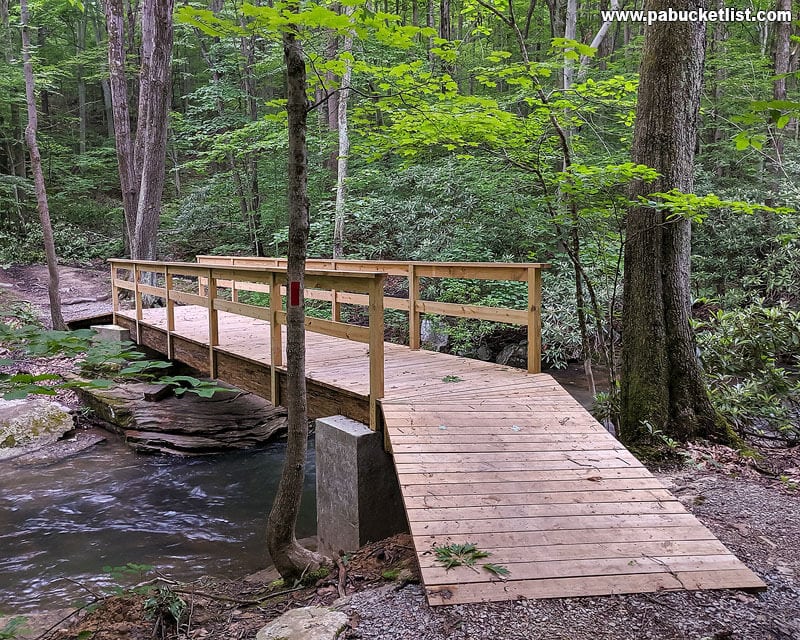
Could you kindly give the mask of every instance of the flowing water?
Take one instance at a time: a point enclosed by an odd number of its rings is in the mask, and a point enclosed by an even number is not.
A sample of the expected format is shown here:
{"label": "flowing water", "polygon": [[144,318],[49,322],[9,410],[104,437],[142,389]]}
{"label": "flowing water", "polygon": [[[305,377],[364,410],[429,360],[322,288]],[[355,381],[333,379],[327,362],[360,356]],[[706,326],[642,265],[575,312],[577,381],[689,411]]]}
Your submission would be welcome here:
{"label": "flowing water", "polygon": [[[0,467],[0,614],[64,607],[87,596],[85,588],[106,589],[115,582],[102,568],[133,563],[150,565],[177,579],[192,579],[202,575],[239,576],[264,568],[268,563],[264,540],[267,514],[278,483],[285,447],[283,442],[255,451],[188,459],[139,455],[111,435],[108,441],[72,458],[44,467],[14,468],[7,463]],[[315,534],[314,451],[310,440],[304,495],[298,525],[298,538]]]}

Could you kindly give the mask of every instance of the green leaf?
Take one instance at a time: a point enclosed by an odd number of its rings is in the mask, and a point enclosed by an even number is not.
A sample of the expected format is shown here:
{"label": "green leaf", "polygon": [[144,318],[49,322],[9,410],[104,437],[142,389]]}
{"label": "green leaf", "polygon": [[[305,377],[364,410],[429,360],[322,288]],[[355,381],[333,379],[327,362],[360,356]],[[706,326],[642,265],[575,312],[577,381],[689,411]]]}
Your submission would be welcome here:
{"label": "green leaf", "polygon": [[510,571],[506,566],[488,563],[483,565],[484,569],[497,576],[504,579],[510,575]]}

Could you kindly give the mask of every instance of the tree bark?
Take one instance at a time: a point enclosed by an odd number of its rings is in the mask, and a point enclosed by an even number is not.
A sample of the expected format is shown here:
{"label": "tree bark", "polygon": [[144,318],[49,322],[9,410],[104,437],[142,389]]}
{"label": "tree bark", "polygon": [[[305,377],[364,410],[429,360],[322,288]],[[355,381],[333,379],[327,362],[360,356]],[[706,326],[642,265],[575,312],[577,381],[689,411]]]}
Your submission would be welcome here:
{"label": "tree bark", "polygon": [[168,119],[171,102],[171,57],[173,41],[173,22],[172,17],[174,0],[152,0],[145,3],[142,9],[142,46],[143,56],[140,86],[139,124],[135,156],[141,163],[141,178],[135,228],[132,246],[133,259],[154,260],[157,256],[157,235],[165,177],[165,166]]}
{"label": "tree bark", "polygon": [[126,240],[132,246],[135,230],[139,193],[139,183],[134,163],[133,143],[128,95],[128,86],[125,68],[126,54],[124,39],[124,13],[122,0],[106,0],[105,5],[108,42],[110,84],[113,112],[114,135],[123,203]]}
{"label": "tree bark", "polygon": [[37,207],[42,228],[49,277],[48,288],[52,326],[54,330],[64,330],[66,327],[61,310],[58,267],[41,159],[37,141],[38,119],[35,97],[35,83],[30,54],[29,13],[27,0],[21,0],[20,9],[23,60],[28,121],[25,132],[26,143],[29,149],[31,168],[33,175],[37,200]]}
{"label": "tree bark", "polygon": [[[346,181],[348,170],[348,166],[350,143],[348,125],[348,103],[352,73],[351,65],[348,58],[345,62],[345,69],[342,76],[338,102],[338,138],[339,146],[338,150],[337,173],[333,253],[333,259],[339,259],[343,257],[343,249],[345,228],[346,198]],[[353,36],[351,32],[344,37],[343,53],[351,53],[353,45]],[[352,17],[354,6],[349,5],[344,8],[344,14]]]}
{"label": "tree bark", "polygon": [[[789,73],[790,63],[790,38],[793,25],[789,22],[782,22],[777,25],[775,32],[774,54],[773,58],[775,78],[773,82],[773,99],[777,101],[785,101],[787,97],[787,79],[785,75]],[[769,168],[772,175],[771,193],[768,204],[775,204],[776,198],[780,189],[780,177],[783,171],[784,143],[784,131],[774,126],[772,130],[772,144],[773,156],[769,164]],[[777,0],[776,11],[791,11],[792,5],[791,0]]]}
{"label": "tree bark", "polygon": [[[621,391],[621,437],[632,446],[646,445],[652,428],[682,440],[716,434],[716,417],[705,388],[690,326],[690,259],[691,225],[686,219],[666,219],[664,213],[647,206],[633,206],[627,217],[623,298],[623,341]],[[632,161],[654,167],[662,176],[653,184],[636,184],[632,189],[632,197],[673,189],[689,192],[693,189],[694,152],[696,143],[705,47],[705,25],[701,23],[658,22],[646,28],[640,72],[637,114],[632,151]],[[649,0],[645,10],[696,9],[700,6],[697,0]]]}
{"label": "tree bark", "polygon": [[318,568],[324,560],[321,556],[306,549],[297,543],[295,531],[302,493],[308,433],[305,364],[305,334],[303,286],[309,226],[309,204],[307,192],[307,159],[306,130],[308,106],[306,94],[306,72],[302,46],[292,30],[283,34],[284,58],[287,69],[287,101],[289,149],[288,180],[289,240],[287,269],[289,294],[287,298],[287,395],[286,399],[288,436],[286,456],[276,496],[267,521],[267,548],[276,568],[287,582],[299,578],[304,572]]}

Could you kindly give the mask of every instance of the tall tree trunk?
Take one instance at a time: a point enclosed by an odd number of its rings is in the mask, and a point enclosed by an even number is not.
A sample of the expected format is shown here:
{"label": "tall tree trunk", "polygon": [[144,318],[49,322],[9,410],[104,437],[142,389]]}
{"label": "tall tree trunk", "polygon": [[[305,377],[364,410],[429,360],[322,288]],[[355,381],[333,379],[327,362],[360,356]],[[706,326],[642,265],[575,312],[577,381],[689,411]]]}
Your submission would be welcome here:
{"label": "tall tree trunk", "polygon": [[442,39],[450,40],[452,35],[451,30],[450,0],[440,0],[440,11],[439,34]]}
{"label": "tall tree trunk", "polygon": [[38,118],[35,96],[35,83],[30,54],[29,13],[27,0],[21,0],[20,7],[23,58],[28,121],[25,132],[25,137],[29,152],[37,199],[37,207],[42,228],[49,277],[48,288],[52,326],[54,330],[64,330],[66,327],[61,310],[58,267],[46,190],[37,140]]}
{"label": "tall tree trunk", "polygon": [[123,202],[126,242],[132,247],[135,230],[139,196],[139,182],[134,162],[134,152],[128,94],[128,86],[126,74],[126,54],[124,38],[124,13],[122,0],[105,0],[105,5],[108,41],[110,85],[113,109],[114,135]]}
{"label": "tall tree trunk", "polygon": [[[334,232],[333,253],[333,259],[343,258],[346,204],[346,180],[347,176],[350,144],[348,126],[348,101],[352,76],[352,68],[349,58],[345,61],[345,69],[342,76],[338,104],[338,138],[339,144],[338,153]],[[352,51],[353,43],[353,36],[351,32],[344,37],[343,52],[348,54]],[[355,8],[351,5],[344,7],[344,14],[349,17],[353,14]]]}
{"label": "tall tree trunk", "polygon": [[[143,5],[142,12],[143,59],[140,86],[139,128],[137,134],[135,157],[141,160],[141,179],[132,251],[134,259],[154,260],[157,256],[157,235],[165,177],[165,165],[169,110],[171,105],[171,57],[173,41],[173,14],[174,0],[151,0]],[[143,108],[141,102],[147,100]],[[149,76],[145,81],[144,74]]]}
{"label": "tall tree trunk", "polygon": [[[16,101],[11,101],[9,105],[10,115],[9,125],[10,133],[7,149],[9,172],[12,176],[24,177],[26,174],[24,145],[22,139],[20,108]],[[12,66],[14,57],[14,40],[9,23],[9,0],[0,0],[0,20],[2,44],[5,62]],[[17,182],[13,186],[15,209],[18,218],[22,219],[23,197]]]}
{"label": "tall tree trunk", "polygon": [[[578,5],[578,0],[567,0],[566,9],[566,17],[564,25],[564,38],[568,40],[576,40]],[[574,73],[574,62],[571,56],[571,49],[569,53],[565,50],[563,74],[563,87],[565,91],[570,89],[573,83]]]}
{"label": "tall tree trunk", "polygon": [[[106,124],[108,138],[114,138],[114,127],[113,106],[112,102],[110,81],[106,78],[102,78],[100,82],[103,100],[104,110],[104,116]],[[102,22],[100,18],[103,13],[102,6],[99,6],[101,0],[98,0],[98,6],[92,8],[93,15],[92,20],[95,43],[99,49],[103,42]]]}
{"label": "tall tree trunk", "polygon": [[[621,397],[621,437],[634,447],[648,442],[648,426],[682,440],[716,433],[716,417],[705,388],[690,326],[690,275],[691,225],[686,219],[666,219],[664,213],[647,206],[633,206],[627,216],[623,302],[623,339]],[[632,161],[655,168],[662,176],[653,184],[637,184],[632,189],[632,197],[673,189],[689,192],[693,189],[694,152],[696,143],[705,47],[705,25],[701,23],[677,22],[657,22],[646,28],[640,71],[637,113],[632,152]],[[701,5],[695,0],[649,0],[645,10],[696,9]]]}
{"label": "tall tree trunk", "polygon": [[[84,67],[82,63],[79,63],[76,68],[78,100],[79,138],[79,153],[82,155],[86,153],[87,121],[86,88],[86,82],[84,76]],[[88,19],[88,9],[85,8],[77,24],[76,35],[76,55],[81,58],[86,46],[86,34]]]}
{"label": "tall tree trunk", "polygon": [[[774,53],[773,60],[774,64],[773,99],[777,101],[785,101],[787,97],[787,79],[785,75],[789,73],[790,57],[790,39],[792,28],[792,22],[782,22],[777,24],[775,32]],[[772,156],[769,166],[772,177],[771,193],[767,204],[774,204],[780,189],[780,178],[783,171],[784,145],[784,131],[774,126],[772,130]],[[792,5],[791,0],[777,0],[776,11],[791,11]]]}
{"label": "tall tree trunk", "polygon": [[277,570],[288,583],[302,575],[308,569],[315,569],[322,563],[323,557],[304,548],[297,542],[295,531],[303,487],[308,433],[305,364],[305,336],[303,287],[309,225],[309,204],[307,192],[307,163],[306,124],[308,108],[306,93],[306,72],[302,46],[292,30],[283,34],[284,58],[287,69],[287,102],[289,153],[288,174],[288,199],[289,221],[287,321],[287,396],[286,400],[288,433],[286,456],[276,496],[267,521],[267,548]]}

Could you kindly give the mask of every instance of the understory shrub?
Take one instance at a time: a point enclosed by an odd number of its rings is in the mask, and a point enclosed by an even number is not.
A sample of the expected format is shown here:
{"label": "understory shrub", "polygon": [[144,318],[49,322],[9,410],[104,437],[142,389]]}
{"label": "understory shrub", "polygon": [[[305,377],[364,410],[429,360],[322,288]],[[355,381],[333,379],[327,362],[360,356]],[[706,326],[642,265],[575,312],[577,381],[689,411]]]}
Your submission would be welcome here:
{"label": "understory shrub", "polygon": [[694,322],[700,354],[708,381],[712,400],[719,413],[743,434],[779,442],[797,443],[800,439],[800,311],[794,310],[784,301],[774,306],[764,306],[764,300],[757,300],[751,305],[730,311],[717,310],[706,320]]}

